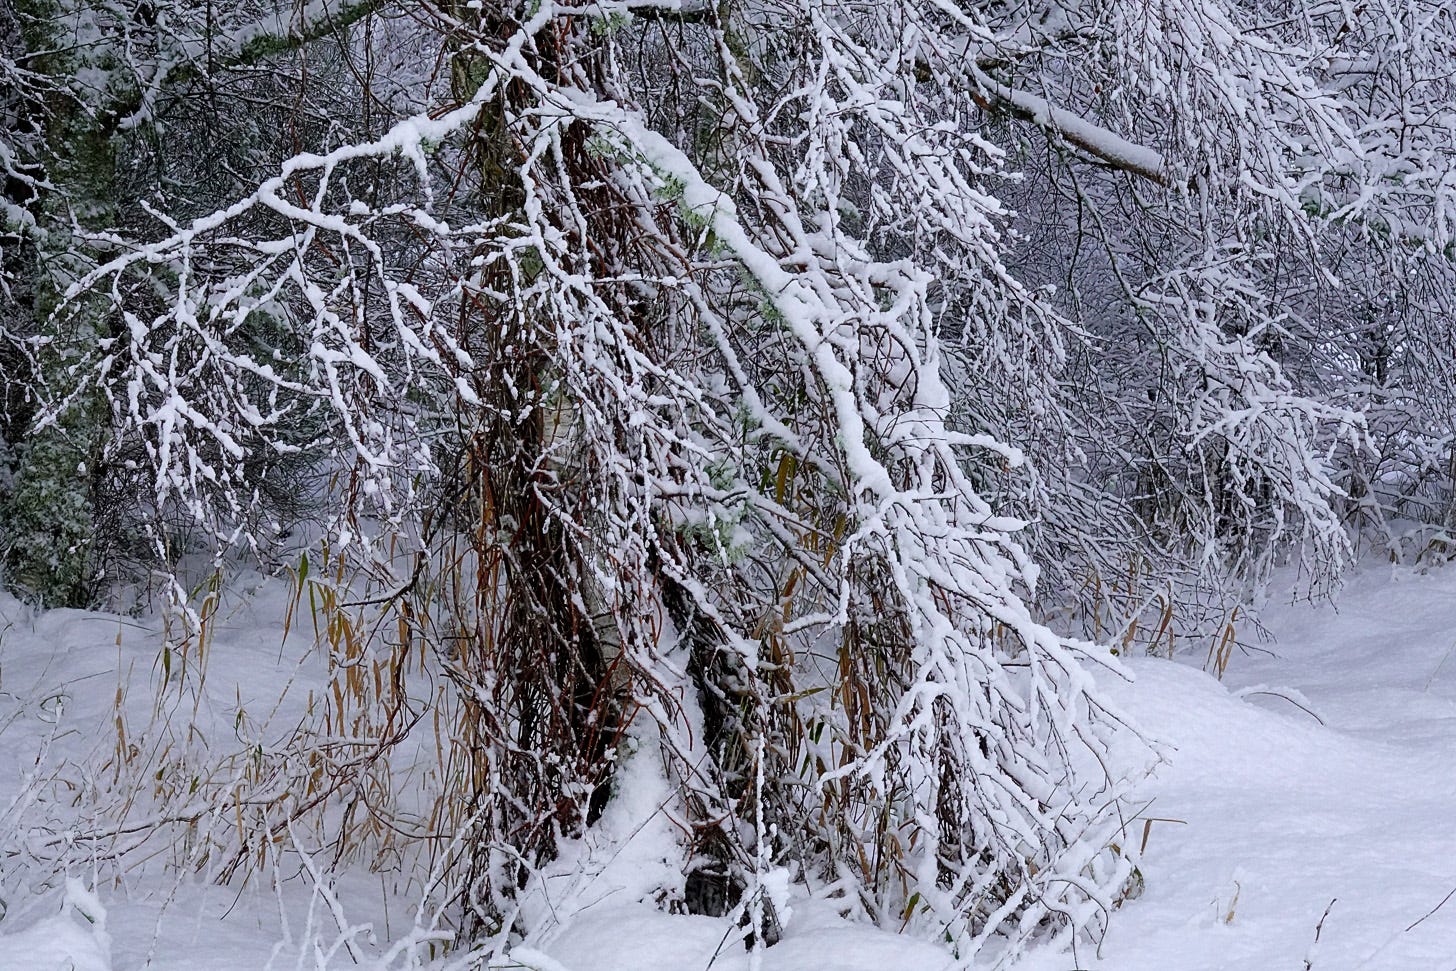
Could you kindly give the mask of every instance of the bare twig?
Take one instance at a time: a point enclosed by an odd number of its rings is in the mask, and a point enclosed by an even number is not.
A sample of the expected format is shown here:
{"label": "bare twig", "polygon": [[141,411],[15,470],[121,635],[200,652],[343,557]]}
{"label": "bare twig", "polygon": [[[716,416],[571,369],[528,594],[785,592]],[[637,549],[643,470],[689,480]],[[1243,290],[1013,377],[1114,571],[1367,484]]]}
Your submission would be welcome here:
{"label": "bare twig", "polygon": [[1333,898],[1326,907],[1321,917],[1316,926],[1314,940],[1312,947],[1306,958],[1304,965],[1304,971],[1312,971],[1313,965],[1314,950],[1319,943],[1324,923],[1338,898]]}
{"label": "bare twig", "polygon": [[1405,932],[1409,932],[1417,926],[1432,916],[1456,895],[1456,888],[1453,888],[1438,904],[1424,915],[1405,928]]}

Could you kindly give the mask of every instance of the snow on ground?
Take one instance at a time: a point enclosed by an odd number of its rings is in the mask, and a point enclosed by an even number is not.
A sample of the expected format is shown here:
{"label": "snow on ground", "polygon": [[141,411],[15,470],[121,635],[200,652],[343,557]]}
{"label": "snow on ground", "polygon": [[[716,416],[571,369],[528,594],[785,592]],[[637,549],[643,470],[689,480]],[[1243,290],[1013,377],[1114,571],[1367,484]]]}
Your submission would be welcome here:
{"label": "snow on ground", "polygon": [[[1456,620],[1456,567],[1420,574],[1374,565],[1354,578],[1336,606],[1274,606],[1263,617],[1278,641],[1234,656],[1221,683],[1198,668],[1201,657],[1132,660],[1135,684],[1107,686],[1143,728],[1169,746],[1168,761],[1146,787],[1145,806],[1128,827],[1129,844],[1146,840],[1144,894],[1117,913],[1100,953],[1032,954],[1017,965],[1018,971],[1260,969],[1447,971],[1456,968]],[[40,901],[5,900],[0,929],[0,971],[241,971],[356,967],[344,949],[320,962],[311,944],[338,936],[330,917],[303,882],[240,891],[154,876],[91,894],[84,880],[71,880]],[[10,804],[39,744],[54,732],[52,758],[81,758],[108,741],[119,669],[132,668],[134,692],[155,660],[155,631],[132,620],[69,611],[36,616],[0,600],[0,814]],[[516,958],[542,971],[742,971],[753,961],[721,920],[663,914],[632,901],[634,879],[652,860],[646,846],[626,853],[589,892],[576,894],[569,918]],[[934,971],[951,963],[938,947],[841,920],[825,901],[795,900],[782,942],[761,955],[763,971]],[[281,601],[265,596],[232,614],[214,646],[211,695],[252,706],[248,692],[293,675],[298,652],[280,653],[273,613]],[[353,921],[370,921],[380,941],[400,936],[404,906],[376,875],[347,874],[338,888]],[[652,812],[653,798],[624,801],[621,813]],[[62,730],[56,731],[56,699],[64,701]]]}
{"label": "snow on ground", "polygon": [[[1099,966],[1111,969],[1269,969],[1445,971],[1456,967],[1456,897],[1440,906],[1456,888],[1456,569],[1449,567],[1425,576],[1371,567],[1352,581],[1335,608],[1298,606],[1267,610],[1266,622],[1278,638],[1267,654],[1235,655],[1221,685],[1199,670],[1150,659],[1133,664],[1138,683],[1118,695],[1145,729],[1178,748],[1149,791],[1147,815],[1183,821],[1152,824],[1144,865],[1148,892],[1115,920]],[[1328,906],[1316,949],[1315,930]],[[1047,960],[1038,969],[1065,965]]]}

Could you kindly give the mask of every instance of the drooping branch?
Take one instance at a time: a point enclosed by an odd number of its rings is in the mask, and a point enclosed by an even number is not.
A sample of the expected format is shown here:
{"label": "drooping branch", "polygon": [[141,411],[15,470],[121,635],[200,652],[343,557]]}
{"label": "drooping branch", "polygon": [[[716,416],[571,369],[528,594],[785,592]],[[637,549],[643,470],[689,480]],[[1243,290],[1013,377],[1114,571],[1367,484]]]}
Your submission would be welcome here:
{"label": "drooping branch", "polygon": [[975,99],[987,110],[998,110],[1040,126],[1054,137],[1099,159],[1114,168],[1162,185],[1169,185],[1169,177],[1165,160],[1157,151],[1130,141],[1110,130],[1088,121],[1080,115],[1053,105],[1046,99],[1028,92],[1013,88],[990,77],[977,67],[971,67],[971,73],[981,87],[982,93]]}
{"label": "drooping branch", "polygon": [[279,14],[263,18],[238,31],[235,37],[236,50],[215,62],[218,67],[227,68],[248,66],[267,56],[293,51],[340,30],[344,30],[383,8],[387,0],[359,0],[334,3],[329,0],[312,0],[293,12],[289,18]]}
{"label": "drooping branch", "polygon": [[[955,32],[943,39],[938,55],[959,80],[973,88],[969,96],[985,111],[1006,114],[1039,126],[1054,138],[1074,147],[1115,168],[1162,185],[1168,185],[1167,163],[1156,150],[1135,143],[1102,126],[1089,121],[1077,113],[1055,106],[1047,99],[999,81],[987,73],[1041,44],[1078,37],[1081,32],[1074,30],[1061,31],[1052,38],[1041,38],[1024,29],[1005,36],[987,37],[982,30],[970,33]],[[916,68],[928,75],[936,73],[923,57]],[[977,26],[967,21],[960,26],[967,31]]]}
{"label": "drooping branch", "polygon": [[[196,55],[166,67],[150,87],[154,90],[160,90],[224,71],[252,67],[266,58],[299,50],[311,43],[350,27],[382,9],[388,0],[346,0],[336,3],[331,0],[312,0],[287,16],[277,13],[262,17],[235,30],[225,46],[209,45],[209,57],[200,60]],[[134,103],[120,105],[115,113],[117,118],[126,118],[142,107],[143,91],[132,91]]]}
{"label": "drooping branch", "polygon": [[629,0],[623,6],[626,12],[636,17],[648,20],[662,20],[685,23],[695,23],[707,21],[716,11],[715,5],[705,0]]}

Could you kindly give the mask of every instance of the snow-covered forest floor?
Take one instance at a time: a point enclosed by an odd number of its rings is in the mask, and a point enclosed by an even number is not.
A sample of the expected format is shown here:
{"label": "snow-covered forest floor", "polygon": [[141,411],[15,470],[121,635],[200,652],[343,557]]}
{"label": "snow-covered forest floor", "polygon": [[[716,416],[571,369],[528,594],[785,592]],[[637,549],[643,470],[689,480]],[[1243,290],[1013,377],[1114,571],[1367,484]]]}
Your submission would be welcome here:
{"label": "snow-covered forest floor", "polygon": [[[1127,841],[1144,844],[1145,892],[1119,912],[1099,955],[1033,953],[1016,965],[1026,971],[1254,968],[1324,971],[1448,968],[1456,961],[1456,644],[1456,568],[1420,573],[1368,563],[1333,604],[1270,606],[1263,616],[1276,641],[1234,651],[1221,682],[1199,668],[1204,658],[1189,648],[1175,660],[1133,659],[1134,684],[1106,686],[1140,726],[1165,746],[1167,762],[1143,793]],[[406,966],[403,952],[381,965],[390,943],[408,936],[411,902],[394,875],[346,871],[336,881],[337,914],[300,871],[242,888],[190,883],[161,865],[168,848],[155,859],[94,890],[89,873],[8,899],[0,933],[2,971],[131,971],[135,969],[298,969]],[[119,689],[126,718],[150,705],[148,684],[155,678],[157,632],[144,621],[76,611],[34,613],[9,598],[0,603],[0,805],[10,828],[38,807],[12,803],[49,739],[41,772],[94,761],[116,743]],[[653,799],[626,798],[602,823],[636,835],[575,899],[578,911],[517,959],[542,971],[677,971],[746,968],[753,960],[722,919],[665,915],[633,900],[633,879],[652,863]],[[297,633],[280,651],[280,592],[266,585],[224,611],[197,709],[201,731],[235,731],[271,703],[298,669]],[[781,942],[760,955],[768,971],[933,969],[951,962],[934,946],[841,920],[826,901],[794,899]],[[75,793],[80,814],[91,794]],[[286,723],[288,703],[272,717]]]}
{"label": "snow-covered forest floor", "polygon": [[[1456,885],[1456,589],[1456,572],[1448,568],[1425,575],[1367,565],[1332,606],[1287,606],[1266,611],[1265,621],[1277,638],[1265,653],[1235,654],[1221,683],[1191,667],[1150,659],[1134,662],[1136,684],[1118,695],[1144,728],[1175,748],[1147,795],[1146,816],[1180,820],[1152,823],[1144,863],[1148,892],[1115,919],[1098,966],[1123,971],[1158,969],[1432,969],[1456,968]],[[1028,966],[1047,969],[1069,966],[1057,958]]]}

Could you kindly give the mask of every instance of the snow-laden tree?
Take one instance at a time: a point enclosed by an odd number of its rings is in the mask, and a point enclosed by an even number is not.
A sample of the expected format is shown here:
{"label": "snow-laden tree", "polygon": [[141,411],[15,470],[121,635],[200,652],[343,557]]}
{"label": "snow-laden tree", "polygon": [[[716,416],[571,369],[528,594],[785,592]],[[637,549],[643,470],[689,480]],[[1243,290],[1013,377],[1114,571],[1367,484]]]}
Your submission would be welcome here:
{"label": "snow-laden tree", "polygon": [[[1421,349],[1450,341],[1452,322],[1443,298],[1451,273],[1449,202],[1453,176],[1448,3],[1389,4],[1089,3],[1001,6],[997,43],[971,71],[1024,178],[999,193],[1018,209],[1021,239],[1007,262],[1025,282],[1053,288],[1052,305],[1080,327],[1069,341],[1063,400],[1071,419],[1028,443],[1046,482],[1035,549],[1051,564],[1070,564],[1051,585],[1090,601],[1124,601],[1122,608],[1086,606],[1100,629],[1121,633],[1143,608],[1183,601],[1195,616],[1212,595],[1215,623],[1278,563],[1293,555],[1317,589],[1347,562],[1351,508],[1364,508],[1363,526],[1396,514],[1430,520],[1431,514],[1383,491],[1397,481],[1430,493],[1449,477],[1437,445],[1450,383]],[[1383,368],[1387,388],[1372,391],[1370,367]],[[1154,611],[1141,630],[1169,633]]]}
{"label": "snow-laden tree", "polygon": [[[312,97],[295,95],[285,126],[283,105],[271,112],[258,106],[285,96],[276,71],[278,56],[328,38],[373,10],[377,4],[341,4],[294,12],[241,5],[220,12],[185,4],[124,4],[90,0],[16,0],[0,5],[0,173],[5,177],[0,202],[0,279],[6,303],[0,323],[6,389],[0,535],[7,585],[47,604],[82,606],[98,601],[124,561],[143,549],[136,527],[160,511],[137,507],[136,494],[149,492],[127,442],[115,440],[101,389],[80,379],[75,366],[97,343],[114,337],[119,320],[106,295],[75,299],[58,315],[63,294],[112,252],[104,235],[151,223],[150,206],[178,215],[210,210],[239,192],[239,170],[249,171],[290,152],[316,145],[330,114]],[[325,53],[314,60],[317,73],[337,71]]]}
{"label": "snow-laden tree", "polygon": [[[88,241],[115,254],[74,284],[61,317],[107,299],[120,323],[74,371],[78,386],[104,388],[116,442],[140,442],[156,484],[155,509],[190,509],[220,536],[249,521],[258,501],[249,457],[304,450],[338,482],[334,543],[383,576],[376,605],[399,616],[402,652],[422,641],[457,685],[470,736],[457,792],[471,808],[466,899],[483,930],[504,940],[535,929],[517,910],[534,874],[601,811],[621,747],[646,745],[671,782],[682,866],[665,899],[701,896],[709,884],[771,924],[760,879],[786,862],[835,885],[849,908],[947,940],[967,960],[991,937],[1071,939],[1102,926],[1132,867],[1119,844],[1122,774],[1107,748],[1120,724],[1097,698],[1089,671],[1106,653],[1052,634],[1026,606],[1037,575],[1015,540],[1020,524],[987,503],[983,490],[1012,491],[1021,452],[989,435],[949,391],[942,331],[985,380],[1041,384],[1056,358],[1058,321],[1008,274],[999,258],[1005,211],[981,186],[1000,169],[1001,152],[977,133],[978,89],[959,82],[970,18],[934,5],[773,2],[733,11],[612,5],[585,10],[545,3],[422,8],[438,27],[452,98],[373,137],[294,157],[230,205],[189,220],[157,210],[157,233],[89,232]],[[272,350],[247,339],[261,317],[284,336]],[[307,809],[302,799],[273,807],[271,824]]]}

